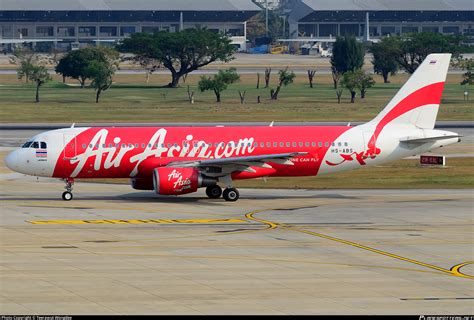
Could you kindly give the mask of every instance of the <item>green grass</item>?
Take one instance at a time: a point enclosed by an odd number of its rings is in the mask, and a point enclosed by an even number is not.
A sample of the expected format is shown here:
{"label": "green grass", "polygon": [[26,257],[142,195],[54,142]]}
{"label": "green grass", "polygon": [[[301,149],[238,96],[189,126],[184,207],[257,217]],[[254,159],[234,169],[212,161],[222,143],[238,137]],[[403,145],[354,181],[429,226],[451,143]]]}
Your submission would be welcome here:
{"label": "green grass", "polygon": [[[34,103],[35,88],[33,84],[25,84],[16,80],[15,76],[1,75],[0,80],[0,121],[4,123],[27,122],[209,122],[224,121],[228,122],[249,121],[364,121],[373,118],[386,104],[406,79],[405,75],[394,77],[391,84],[384,84],[377,78],[378,83],[368,91],[367,98],[351,104],[346,91],[342,103],[338,105],[329,75],[316,76],[316,86],[312,90],[306,83],[306,75],[297,75],[296,83],[282,89],[279,101],[270,101],[269,89],[255,89],[255,75],[244,75],[241,82],[231,86],[222,95],[222,104],[216,103],[212,92],[199,92],[196,85],[199,77],[190,75],[187,80],[195,94],[195,105],[188,104],[186,84],[176,90],[161,87],[169,81],[167,76],[153,76],[153,83],[145,84],[143,75],[116,76],[117,83],[109,90],[103,93],[99,104],[94,103],[95,93],[93,89],[73,87],[54,81],[41,88],[39,104]],[[453,75],[453,79],[446,86],[438,120],[474,120],[473,103],[463,101],[463,87],[458,84],[459,76]],[[238,90],[243,90],[247,92],[245,105],[240,104]],[[470,94],[474,102],[474,89],[469,88]],[[276,75],[273,75],[273,83],[271,87],[275,88]],[[260,94],[262,103],[257,105],[257,98]]]}

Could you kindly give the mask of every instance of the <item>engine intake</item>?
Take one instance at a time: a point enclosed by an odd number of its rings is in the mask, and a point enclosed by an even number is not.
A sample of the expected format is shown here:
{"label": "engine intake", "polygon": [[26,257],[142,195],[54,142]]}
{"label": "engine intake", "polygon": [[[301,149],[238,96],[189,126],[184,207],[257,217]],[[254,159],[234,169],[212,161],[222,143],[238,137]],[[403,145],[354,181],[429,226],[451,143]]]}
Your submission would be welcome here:
{"label": "engine intake", "polygon": [[204,187],[214,185],[217,183],[217,179],[204,176],[200,173],[198,169],[194,168],[159,167],[153,170],[153,179],[154,189],[157,194],[166,195],[179,195],[196,192],[199,187]]}
{"label": "engine intake", "polygon": [[134,189],[139,190],[154,190],[154,185],[153,180],[150,176],[150,178],[131,178],[131,185]]}

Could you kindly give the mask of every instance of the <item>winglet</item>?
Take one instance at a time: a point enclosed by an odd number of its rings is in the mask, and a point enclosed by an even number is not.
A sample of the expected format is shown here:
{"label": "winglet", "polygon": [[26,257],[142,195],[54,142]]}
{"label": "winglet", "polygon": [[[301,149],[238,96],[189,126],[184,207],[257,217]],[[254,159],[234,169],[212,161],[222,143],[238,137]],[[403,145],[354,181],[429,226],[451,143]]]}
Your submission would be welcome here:
{"label": "winglet", "polygon": [[73,123],[70,128],[75,128],[75,123]]}
{"label": "winglet", "polygon": [[273,127],[274,123],[274,121],[272,121],[269,126],[269,127]]}

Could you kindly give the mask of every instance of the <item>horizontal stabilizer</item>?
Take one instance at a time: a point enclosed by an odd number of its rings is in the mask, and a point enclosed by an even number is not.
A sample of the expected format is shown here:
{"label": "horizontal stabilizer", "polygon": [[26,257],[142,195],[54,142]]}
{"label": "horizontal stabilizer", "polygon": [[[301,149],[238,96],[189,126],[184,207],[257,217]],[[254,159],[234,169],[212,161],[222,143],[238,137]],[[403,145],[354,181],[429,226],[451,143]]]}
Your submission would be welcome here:
{"label": "horizontal stabilizer", "polygon": [[400,139],[400,142],[409,143],[420,143],[420,144],[437,141],[439,140],[443,140],[455,138],[460,138],[463,136],[459,135],[442,135],[444,136],[426,137],[422,138],[418,137],[405,137]]}

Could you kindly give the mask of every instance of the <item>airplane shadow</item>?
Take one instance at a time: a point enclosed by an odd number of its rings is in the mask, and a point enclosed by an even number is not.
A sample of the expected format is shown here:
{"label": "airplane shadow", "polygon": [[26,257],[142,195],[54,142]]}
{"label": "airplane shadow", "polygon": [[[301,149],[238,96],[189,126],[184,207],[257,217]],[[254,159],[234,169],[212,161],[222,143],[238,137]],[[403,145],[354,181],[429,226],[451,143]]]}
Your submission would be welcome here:
{"label": "airplane shadow", "polygon": [[[222,199],[210,199],[206,197],[192,196],[163,196],[150,193],[138,192],[136,193],[119,194],[115,196],[93,196],[87,195],[83,196],[78,193],[74,194],[73,200],[69,202],[63,201],[59,195],[56,197],[36,198],[26,197],[2,197],[2,200],[11,201],[34,201],[47,203],[54,202],[61,202],[73,204],[89,201],[125,202],[142,203],[167,203],[184,204],[221,206],[228,203]],[[241,200],[276,200],[309,199],[358,199],[361,197],[350,196],[334,193],[328,194],[289,195],[257,195],[241,194]]]}

